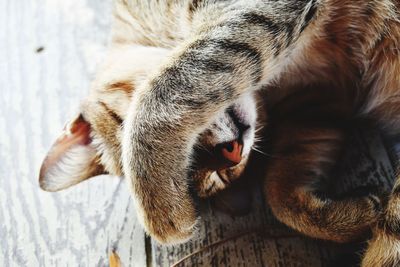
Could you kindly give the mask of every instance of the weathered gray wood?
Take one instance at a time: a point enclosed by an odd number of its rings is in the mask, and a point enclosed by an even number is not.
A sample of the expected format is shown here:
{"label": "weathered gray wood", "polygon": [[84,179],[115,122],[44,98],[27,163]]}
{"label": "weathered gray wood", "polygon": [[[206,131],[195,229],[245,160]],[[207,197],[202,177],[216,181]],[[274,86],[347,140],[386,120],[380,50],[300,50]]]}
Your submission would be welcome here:
{"label": "weathered gray wood", "polygon": [[[0,213],[0,266],[107,266],[109,251],[116,250],[124,266],[146,266],[144,233],[136,221],[134,207],[125,184],[119,178],[106,176],[85,182],[64,192],[54,194],[42,192],[37,186],[37,174],[43,156],[69,116],[77,110],[80,99],[86,95],[92,77],[108,39],[111,0],[50,0],[24,1],[2,0],[0,4]],[[257,190],[253,213],[245,217],[231,217],[214,210],[206,202],[202,207],[202,218],[197,238],[185,244],[171,247],[162,247],[152,242],[152,253],[153,265],[168,266],[180,262],[180,266],[212,265],[229,266],[326,266],[355,251],[353,245],[343,246],[302,237],[276,221],[260,199],[262,194]],[[337,190],[371,184],[387,187],[393,177],[393,168],[377,132],[368,137],[356,132],[347,157],[343,159],[338,176]]]}
{"label": "weathered gray wood", "polygon": [[109,250],[116,249],[125,266],[145,266],[144,232],[137,224],[133,205],[125,183],[116,177],[105,177],[92,180],[60,193],[47,193],[40,190],[37,181],[38,171],[42,159],[70,115],[77,110],[81,99],[87,94],[90,80],[100,59],[108,39],[111,14],[111,0],[104,1],[90,0],[43,0],[27,1],[1,0],[0,5],[0,182],[0,266],[107,266]]}
{"label": "weathered gray wood", "polygon": [[[270,211],[259,197],[254,203],[252,213],[244,217],[238,218],[231,217],[214,210],[211,206],[204,204],[202,211],[202,220],[200,224],[198,235],[194,240],[182,245],[170,247],[162,247],[153,242],[154,253],[153,258],[154,266],[168,266],[176,264],[178,266],[354,266],[362,249],[362,244],[352,244],[342,245],[311,239],[294,232],[276,221]],[[386,149],[378,132],[361,130],[355,130],[349,143],[347,152],[338,165],[331,187],[333,192],[351,192],[353,188],[357,188],[361,186],[376,186],[389,189],[394,179],[394,168]]]}

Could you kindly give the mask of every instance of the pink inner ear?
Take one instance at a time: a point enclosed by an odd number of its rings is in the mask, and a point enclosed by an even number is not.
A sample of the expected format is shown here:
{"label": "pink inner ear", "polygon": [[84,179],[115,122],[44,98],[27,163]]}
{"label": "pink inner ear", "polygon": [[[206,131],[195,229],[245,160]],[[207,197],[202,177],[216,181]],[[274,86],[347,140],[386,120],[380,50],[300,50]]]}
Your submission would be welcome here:
{"label": "pink inner ear", "polygon": [[83,119],[82,115],[81,115],[71,123],[65,127],[62,134],[56,141],[51,148],[48,154],[44,160],[40,172],[40,179],[44,178],[48,169],[59,161],[62,156],[71,148],[74,146],[79,145],[85,146],[91,143],[90,132],[90,124]]}
{"label": "pink inner ear", "polygon": [[90,124],[84,120],[82,116],[79,116],[72,124],[70,127],[70,136],[73,136],[69,139],[75,139],[76,142],[73,142],[76,144],[87,145],[91,143],[90,132]]}

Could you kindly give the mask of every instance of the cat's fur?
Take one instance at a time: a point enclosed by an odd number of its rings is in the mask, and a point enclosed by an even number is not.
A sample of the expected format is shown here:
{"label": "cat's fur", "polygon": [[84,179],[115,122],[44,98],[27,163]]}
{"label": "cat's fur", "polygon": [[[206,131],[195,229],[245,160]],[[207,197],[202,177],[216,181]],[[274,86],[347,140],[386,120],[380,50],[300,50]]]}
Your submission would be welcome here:
{"label": "cat's fur", "polygon": [[[199,135],[206,136],[214,122],[220,119],[225,110],[263,87],[272,97],[265,101],[278,116],[279,123],[272,123],[273,157],[265,183],[266,200],[279,220],[301,232],[313,237],[344,242],[356,239],[368,229],[373,228],[374,235],[363,261],[363,266],[395,266],[400,264],[400,183],[396,184],[387,201],[373,194],[345,199],[335,200],[319,196],[317,183],[321,176],[326,176],[339,157],[346,134],[346,122],[353,117],[369,117],[389,133],[399,133],[400,127],[400,0],[312,0],[246,1],[188,0],[160,1],[116,0],[114,32],[108,60],[94,84],[92,94],[82,106],[82,115],[71,125],[89,125],[62,137],[54,148],[45,162],[41,177],[42,187],[48,190],[57,190],[104,171],[119,175],[124,174],[130,184],[140,216],[147,231],[160,242],[179,242],[193,235],[197,216],[189,185],[193,179],[189,171]],[[152,46],[155,54],[160,53],[160,58],[147,53],[143,62],[136,62],[138,47]],[[56,181],[54,173],[76,174],[72,181]],[[75,170],[68,166],[73,166],[74,155],[82,155],[86,157]],[[86,138],[74,138],[76,132],[86,132]],[[64,159],[63,151],[72,154]],[[296,106],[309,108],[296,110]],[[93,140],[87,138],[89,132]],[[290,113],[297,116],[284,116]]]}

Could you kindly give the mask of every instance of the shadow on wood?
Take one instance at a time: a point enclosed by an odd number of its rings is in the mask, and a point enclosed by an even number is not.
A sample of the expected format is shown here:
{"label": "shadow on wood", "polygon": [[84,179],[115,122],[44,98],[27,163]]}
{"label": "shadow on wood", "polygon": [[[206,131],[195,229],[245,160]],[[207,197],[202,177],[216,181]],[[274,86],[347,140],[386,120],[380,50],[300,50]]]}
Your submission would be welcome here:
{"label": "shadow on wood", "polygon": [[[262,193],[258,184],[254,189],[252,210],[250,214],[240,217],[234,217],[218,212],[209,202],[201,203],[201,221],[196,238],[185,244],[169,247],[161,246],[153,242],[153,263],[157,266],[283,266],[358,266],[359,258],[363,251],[365,242],[349,244],[340,244],[308,238],[290,229],[277,221],[262,199]],[[338,163],[336,178],[330,188],[338,194],[345,192],[351,193],[354,189],[361,187],[377,187],[389,189],[394,180],[394,156],[388,153],[379,133],[371,130],[359,129],[353,132],[347,151],[342,161]]]}

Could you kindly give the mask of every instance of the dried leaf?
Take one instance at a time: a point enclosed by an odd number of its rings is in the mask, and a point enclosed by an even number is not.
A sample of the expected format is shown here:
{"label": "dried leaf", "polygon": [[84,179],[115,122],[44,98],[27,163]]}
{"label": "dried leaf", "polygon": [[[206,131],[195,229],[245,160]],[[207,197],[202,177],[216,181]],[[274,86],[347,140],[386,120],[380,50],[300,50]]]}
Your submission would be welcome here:
{"label": "dried leaf", "polygon": [[110,267],[121,267],[121,264],[120,259],[117,253],[113,251],[110,255],[109,258],[109,263]]}

